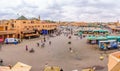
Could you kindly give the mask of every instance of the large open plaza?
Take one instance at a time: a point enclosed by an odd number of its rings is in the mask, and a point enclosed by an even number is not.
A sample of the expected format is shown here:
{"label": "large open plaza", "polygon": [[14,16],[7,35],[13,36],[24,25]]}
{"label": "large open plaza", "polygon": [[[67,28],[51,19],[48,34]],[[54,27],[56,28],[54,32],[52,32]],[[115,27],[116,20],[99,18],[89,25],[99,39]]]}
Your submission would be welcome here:
{"label": "large open plaza", "polygon": [[[119,51],[117,50],[111,50],[106,52],[106,54],[103,53],[105,52],[99,50],[98,46],[91,45],[87,44],[86,39],[86,38],[81,39],[77,36],[72,35],[72,38],[70,39],[63,34],[59,35],[61,36],[51,37],[46,39],[45,46],[44,48],[41,48],[41,46],[38,47],[36,43],[41,43],[41,39],[43,38],[37,38],[25,40],[19,44],[4,44],[0,52],[1,57],[3,60],[4,61],[3,64],[7,66],[9,64],[13,65],[18,62],[22,62],[26,64],[31,65],[32,67],[31,71],[43,71],[44,68],[46,64],[49,66],[58,66],[64,69],[64,71],[69,71],[76,70],[80,71],[85,68],[94,67],[96,67],[96,71],[107,71],[108,58],[108,54],[115,51]],[[25,50],[26,45],[28,46],[28,50],[31,50],[29,49],[34,48],[35,52],[33,53],[28,53],[30,52]],[[102,54],[104,54],[104,58],[103,60],[100,60],[101,53]],[[70,52],[69,50],[69,47],[71,47],[73,51],[74,52]],[[68,44],[68,41],[71,41],[71,44]],[[49,41],[51,41],[51,45],[49,45]]]}

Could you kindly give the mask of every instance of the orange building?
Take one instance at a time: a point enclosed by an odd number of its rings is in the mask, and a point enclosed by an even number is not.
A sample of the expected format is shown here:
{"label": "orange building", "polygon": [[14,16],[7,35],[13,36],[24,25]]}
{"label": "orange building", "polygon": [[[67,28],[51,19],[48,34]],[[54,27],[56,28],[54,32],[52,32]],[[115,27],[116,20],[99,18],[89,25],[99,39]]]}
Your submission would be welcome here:
{"label": "orange building", "polygon": [[17,19],[7,20],[6,22],[2,22],[1,20],[0,29],[0,37],[5,38],[3,39],[11,37],[22,38],[26,37],[39,36],[40,35],[42,30],[47,30],[48,32],[48,34],[52,32],[54,32],[54,30],[56,30],[58,25],[55,23],[50,23],[42,22],[38,19],[33,19],[29,20],[23,16],[22,16]]}
{"label": "orange building", "polygon": [[89,25],[88,24],[84,22],[74,22],[70,24],[73,26],[85,27]]}
{"label": "orange building", "polygon": [[58,25],[61,26],[68,26],[70,24],[67,22],[58,22]]}
{"label": "orange building", "polygon": [[97,22],[88,23],[86,22],[59,22],[59,25],[62,26],[70,26],[83,27],[95,27],[99,25]]}
{"label": "orange building", "polygon": [[88,25],[88,24],[84,22],[58,22],[59,26],[71,26],[84,27]]}
{"label": "orange building", "polygon": [[111,24],[107,24],[106,27],[110,28],[113,32],[120,32],[120,24],[118,20],[117,22],[115,22]]}
{"label": "orange building", "polygon": [[112,53],[109,55],[108,67],[108,71],[120,71],[120,51]]}
{"label": "orange building", "polygon": [[[11,37],[16,37],[16,30],[15,30],[11,28],[9,23],[8,22],[7,20],[6,23],[5,21],[3,25],[2,23],[0,25],[0,40],[2,38],[3,39]],[[1,22],[3,22],[4,21],[0,21]]]}

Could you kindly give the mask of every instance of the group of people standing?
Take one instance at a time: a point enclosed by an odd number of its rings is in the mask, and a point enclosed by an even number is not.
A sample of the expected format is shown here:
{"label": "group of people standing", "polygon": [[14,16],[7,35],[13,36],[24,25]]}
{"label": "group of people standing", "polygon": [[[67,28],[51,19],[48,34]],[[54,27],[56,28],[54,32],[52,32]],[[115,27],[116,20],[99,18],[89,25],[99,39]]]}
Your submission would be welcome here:
{"label": "group of people standing", "polygon": [[[45,47],[46,40],[45,36],[42,40],[41,38],[41,43],[37,42],[36,45],[37,47],[41,47],[41,48]],[[27,51],[29,50],[30,53],[32,53],[36,51],[32,48],[31,47],[30,51],[27,44],[25,47],[26,52]],[[51,45],[51,41],[47,42],[50,44],[48,45]]]}
{"label": "group of people standing", "polygon": [[26,47],[26,51],[28,51],[28,49],[30,53],[32,53],[36,51],[32,48],[29,50],[27,44]]}

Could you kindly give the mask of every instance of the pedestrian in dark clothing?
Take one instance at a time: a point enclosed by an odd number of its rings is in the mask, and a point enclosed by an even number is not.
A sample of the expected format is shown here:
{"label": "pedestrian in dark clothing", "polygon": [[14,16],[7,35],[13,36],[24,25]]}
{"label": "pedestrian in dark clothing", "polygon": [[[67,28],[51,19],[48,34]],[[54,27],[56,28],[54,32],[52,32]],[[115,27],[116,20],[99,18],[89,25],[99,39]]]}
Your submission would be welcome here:
{"label": "pedestrian in dark clothing", "polygon": [[69,36],[69,39],[71,39],[71,36]]}
{"label": "pedestrian in dark clothing", "polygon": [[8,66],[11,70],[12,66],[10,63]]}
{"label": "pedestrian in dark clothing", "polygon": [[61,71],[63,71],[62,67],[60,70]]}
{"label": "pedestrian in dark clothing", "polygon": [[45,45],[45,43],[43,43],[42,42],[41,47],[44,47]]}
{"label": "pedestrian in dark clothing", "polygon": [[44,38],[44,42],[46,42],[46,38]]}
{"label": "pedestrian in dark clothing", "polygon": [[37,43],[38,48],[39,47],[39,43]]}
{"label": "pedestrian in dark clothing", "polygon": [[49,41],[49,45],[51,45],[51,41]]}
{"label": "pedestrian in dark clothing", "polygon": [[3,64],[3,60],[1,58],[0,62],[1,66]]}
{"label": "pedestrian in dark clothing", "polygon": [[26,51],[28,51],[28,46],[26,44]]}
{"label": "pedestrian in dark clothing", "polygon": [[70,52],[72,49],[70,46],[69,48]]}
{"label": "pedestrian in dark clothing", "polygon": [[70,52],[72,53],[73,51],[71,47],[69,47]]}
{"label": "pedestrian in dark clothing", "polygon": [[32,47],[30,51],[28,52],[33,53],[35,52],[35,51]]}
{"label": "pedestrian in dark clothing", "polygon": [[71,41],[69,41],[68,44],[71,44]]}

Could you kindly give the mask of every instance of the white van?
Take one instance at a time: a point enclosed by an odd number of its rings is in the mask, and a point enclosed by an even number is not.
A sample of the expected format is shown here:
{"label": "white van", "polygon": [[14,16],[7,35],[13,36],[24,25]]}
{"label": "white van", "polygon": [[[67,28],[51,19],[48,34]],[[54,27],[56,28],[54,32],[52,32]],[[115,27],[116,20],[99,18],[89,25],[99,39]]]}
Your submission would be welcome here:
{"label": "white van", "polygon": [[15,44],[16,43],[20,43],[20,40],[16,38],[6,38],[4,41],[5,44],[14,43]]}

